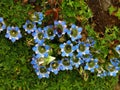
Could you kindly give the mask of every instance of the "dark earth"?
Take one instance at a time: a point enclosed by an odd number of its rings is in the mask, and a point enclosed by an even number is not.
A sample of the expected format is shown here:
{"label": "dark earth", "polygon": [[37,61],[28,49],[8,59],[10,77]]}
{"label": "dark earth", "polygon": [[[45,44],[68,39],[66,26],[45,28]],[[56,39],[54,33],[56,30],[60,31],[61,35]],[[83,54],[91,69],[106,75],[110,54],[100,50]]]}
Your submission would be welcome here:
{"label": "dark earth", "polygon": [[120,27],[120,20],[118,20],[118,18],[113,15],[109,15],[108,9],[110,5],[112,5],[116,7],[120,7],[120,0],[88,0],[87,2],[93,13],[92,23],[93,21],[95,24],[95,31],[102,33],[106,32],[105,31],[105,27],[108,26],[110,27],[115,25],[119,27]]}

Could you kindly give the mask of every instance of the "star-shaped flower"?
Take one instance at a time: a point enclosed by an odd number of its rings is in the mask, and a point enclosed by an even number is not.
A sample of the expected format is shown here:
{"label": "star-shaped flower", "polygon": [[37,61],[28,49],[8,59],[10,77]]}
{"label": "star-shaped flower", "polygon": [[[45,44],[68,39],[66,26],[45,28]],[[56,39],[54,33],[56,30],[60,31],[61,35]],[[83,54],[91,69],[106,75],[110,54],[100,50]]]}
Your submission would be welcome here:
{"label": "star-shaped flower", "polygon": [[72,56],[74,57],[70,58],[70,62],[73,63],[71,64],[77,68],[79,68],[79,66],[83,63],[85,62],[81,59],[81,58],[77,56]]}
{"label": "star-shaped flower", "polygon": [[34,22],[35,22],[41,25],[42,23],[43,17],[43,13],[41,12],[34,12],[34,14],[31,14],[31,15],[30,19]]}
{"label": "star-shaped flower", "polygon": [[98,63],[98,59],[95,59],[91,58],[91,61],[87,62],[84,68],[86,70],[90,70],[88,71],[94,72],[96,68],[97,69],[99,67]]}
{"label": "star-shaped flower", "polygon": [[42,44],[43,45],[39,44],[37,44],[32,48],[35,53],[36,53],[36,57],[38,58],[43,57],[48,57],[48,53],[50,48],[48,45]]}
{"label": "star-shaped flower", "polygon": [[17,40],[19,40],[22,36],[20,31],[18,27],[15,27],[11,26],[13,27],[8,26],[7,29],[7,31],[5,37],[10,39],[13,43]]}
{"label": "star-shaped flower", "polygon": [[61,64],[60,66],[61,61],[59,60],[57,61],[53,61],[50,63],[50,67],[47,69],[50,71],[54,73],[54,74],[58,74],[58,73],[61,69]]}
{"label": "star-shaped flower", "polygon": [[72,24],[70,29],[71,30],[66,33],[71,37],[72,42],[73,41],[74,41],[82,38],[81,31],[82,33],[82,28],[77,26],[74,24]]}
{"label": "star-shaped flower", "polygon": [[78,52],[78,56],[82,56],[90,53],[89,46],[89,45],[83,42],[80,42],[80,40],[76,46],[77,52]]}
{"label": "star-shaped flower", "polygon": [[72,64],[68,58],[63,58],[60,64],[61,66],[61,70],[72,70],[73,69]]}
{"label": "star-shaped flower", "polygon": [[40,66],[38,71],[37,68],[35,71],[38,76],[38,78],[41,78],[39,79],[44,78],[49,78],[49,74],[50,74],[49,70],[44,66]]}
{"label": "star-shaped flower", "polygon": [[55,31],[52,25],[50,25],[45,27],[44,28],[45,34],[45,38],[52,40],[53,40],[56,35],[56,29]]}
{"label": "star-shaped flower", "polygon": [[60,48],[61,50],[62,56],[68,56],[72,57],[73,55],[73,50],[74,52],[76,48],[74,47],[70,40],[69,39],[66,43],[62,44],[60,44]]}
{"label": "star-shaped flower", "polygon": [[23,27],[28,34],[30,34],[36,30],[37,29],[36,26],[35,22],[30,22],[32,21],[27,20],[25,24],[24,26],[23,24]]}
{"label": "star-shaped flower", "polygon": [[60,37],[66,33],[67,33],[68,29],[67,28],[66,22],[64,21],[54,21],[54,25],[55,27],[56,33],[58,36],[59,37]]}
{"label": "star-shaped flower", "polygon": [[45,37],[44,32],[41,28],[39,28],[33,32],[32,35],[34,38],[35,43],[38,43],[42,45],[44,42]]}

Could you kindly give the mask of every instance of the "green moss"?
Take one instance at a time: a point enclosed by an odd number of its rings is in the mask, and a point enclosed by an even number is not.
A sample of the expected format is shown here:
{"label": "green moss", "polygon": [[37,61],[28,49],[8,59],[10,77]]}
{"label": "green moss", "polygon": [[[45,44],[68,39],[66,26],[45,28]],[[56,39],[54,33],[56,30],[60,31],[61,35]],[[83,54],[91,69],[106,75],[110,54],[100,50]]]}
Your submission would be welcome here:
{"label": "green moss", "polygon": [[28,13],[31,9],[32,10],[33,7],[31,5],[27,4],[28,5],[23,5],[20,1],[15,3],[14,0],[1,0],[0,3],[0,17],[3,17],[4,18],[7,25],[16,25],[20,27],[23,25],[28,17]]}

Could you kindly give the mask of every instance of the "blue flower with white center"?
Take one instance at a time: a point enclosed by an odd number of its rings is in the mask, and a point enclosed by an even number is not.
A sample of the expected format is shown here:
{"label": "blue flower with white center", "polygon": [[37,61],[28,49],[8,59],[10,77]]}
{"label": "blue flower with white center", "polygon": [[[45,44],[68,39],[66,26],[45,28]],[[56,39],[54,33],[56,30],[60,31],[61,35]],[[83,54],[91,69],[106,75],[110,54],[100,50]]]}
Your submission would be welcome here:
{"label": "blue flower with white center", "polygon": [[76,68],[80,68],[78,67],[83,63],[85,62],[79,57],[75,56],[74,55],[71,59],[70,57],[70,62],[71,62],[73,67],[74,65]]}
{"label": "blue flower with white center", "polygon": [[20,31],[18,27],[15,27],[11,26],[13,27],[8,26],[7,29],[7,31],[5,37],[10,39],[13,43],[17,40],[19,40],[22,36]]}
{"label": "blue flower with white center", "polygon": [[72,64],[68,58],[63,58],[60,64],[61,66],[61,70],[72,70],[73,69]]}
{"label": "blue flower with white center", "polygon": [[82,56],[86,54],[89,54],[90,53],[89,46],[89,45],[83,42],[80,42],[80,40],[76,46],[77,52],[78,52],[78,56]]}
{"label": "blue flower with white center", "polygon": [[0,17],[0,32],[4,30],[5,28],[6,30],[6,26],[2,17]]}
{"label": "blue flower with white center", "polygon": [[60,44],[61,53],[63,54],[61,54],[63,57],[66,56],[68,57],[68,56],[72,57],[73,55],[73,50],[74,52],[76,48],[74,47],[70,40],[69,39],[66,43],[62,44]]}
{"label": "blue flower with white center", "polygon": [[93,47],[95,43],[95,41],[92,37],[88,37],[86,41],[90,47]]}
{"label": "blue flower with white center", "polygon": [[118,54],[120,55],[120,45],[117,45],[115,49]]}
{"label": "blue flower with white center", "polygon": [[82,33],[82,28],[77,26],[74,24],[72,24],[70,29],[67,33],[70,37],[72,41],[74,41],[82,38],[81,31]]}
{"label": "blue flower with white center", "polygon": [[54,21],[54,25],[55,27],[56,33],[58,36],[59,37],[60,37],[66,33],[67,32],[68,32],[67,26],[65,21]]}
{"label": "blue flower with white center", "polygon": [[45,38],[52,40],[53,40],[56,35],[56,29],[55,31],[52,25],[50,25],[45,27],[44,28],[45,34]]}
{"label": "blue flower with white center", "polygon": [[40,28],[38,28],[34,33],[33,31],[32,35],[34,38],[35,43],[38,43],[42,45],[44,42],[45,34],[44,36],[44,31]]}
{"label": "blue flower with white center", "polygon": [[61,69],[61,64],[60,66],[61,61],[59,60],[57,61],[53,61],[50,63],[50,67],[47,69],[50,71],[54,73],[54,74],[58,74],[58,73]]}
{"label": "blue flower with white center", "polygon": [[98,61],[98,59],[93,59],[92,57],[90,62],[89,60],[88,64],[87,62],[84,68],[86,70],[90,70],[88,71],[94,72],[95,70],[95,69],[99,68]]}
{"label": "blue flower with white center", "polygon": [[41,25],[42,23],[43,17],[43,13],[41,12],[34,12],[34,14],[31,14],[31,15],[30,19],[34,22],[35,22]]}
{"label": "blue flower with white center", "polygon": [[111,65],[109,65],[108,68],[108,76],[114,76],[115,77],[120,69],[120,67],[115,66]]}
{"label": "blue flower with white center", "polygon": [[36,68],[35,71],[38,76],[38,78],[41,78],[39,79],[44,78],[49,78],[49,74],[50,74],[49,70],[44,66],[40,66],[38,71]]}
{"label": "blue flower with white center", "polygon": [[35,22],[30,22],[32,21],[27,20],[25,24],[24,26],[23,24],[23,27],[28,34],[30,34],[36,30],[37,29],[36,26]]}
{"label": "blue flower with white center", "polygon": [[36,54],[36,58],[44,57],[42,58],[47,57],[48,57],[48,53],[50,48],[48,45],[42,44],[43,45],[39,44],[36,44],[32,49]]}

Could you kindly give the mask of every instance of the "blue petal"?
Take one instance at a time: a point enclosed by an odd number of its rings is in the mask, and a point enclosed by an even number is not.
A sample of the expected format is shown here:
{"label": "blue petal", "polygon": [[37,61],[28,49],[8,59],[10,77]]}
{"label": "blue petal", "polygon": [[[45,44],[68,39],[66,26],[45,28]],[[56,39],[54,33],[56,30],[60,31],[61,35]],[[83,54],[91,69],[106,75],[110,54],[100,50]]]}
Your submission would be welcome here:
{"label": "blue petal", "polygon": [[34,51],[38,50],[37,49],[37,47],[35,46],[31,49]]}
{"label": "blue petal", "polygon": [[67,44],[70,45],[71,43],[70,39],[69,41],[68,39]]}
{"label": "blue petal", "polygon": [[3,18],[1,16],[0,18],[0,22],[3,22]]}
{"label": "blue petal", "polygon": [[47,44],[45,47],[46,50],[49,50],[50,48]]}
{"label": "blue petal", "polygon": [[17,39],[13,38],[10,40],[14,43],[16,40]]}
{"label": "blue petal", "polygon": [[87,69],[89,68],[87,64],[84,68],[85,70],[89,70]]}
{"label": "blue petal", "polygon": [[58,71],[56,70],[54,70],[54,74],[57,75],[58,73]]}
{"label": "blue petal", "polygon": [[62,52],[62,56],[66,56],[66,53],[64,52]]}
{"label": "blue petal", "polygon": [[7,32],[5,36],[7,38],[9,38],[10,36]]}
{"label": "blue petal", "polygon": [[48,52],[44,53],[44,57],[48,57],[48,53],[46,53]]}
{"label": "blue petal", "polygon": [[78,29],[79,32],[82,32],[82,28],[80,26]]}
{"label": "blue petal", "polygon": [[74,24],[72,24],[71,28],[76,28],[76,25]]}
{"label": "blue petal", "polygon": [[43,77],[40,75],[38,75],[38,78],[41,79]]}
{"label": "blue petal", "polygon": [[64,44],[60,44],[60,48],[63,49],[65,47]]}
{"label": "blue petal", "polygon": [[9,25],[7,28],[7,30],[11,30],[12,29]]}
{"label": "blue petal", "polygon": [[49,78],[49,74],[47,72],[45,75],[46,78]]}
{"label": "blue petal", "polygon": [[92,72],[94,72],[94,69],[89,70]]}

